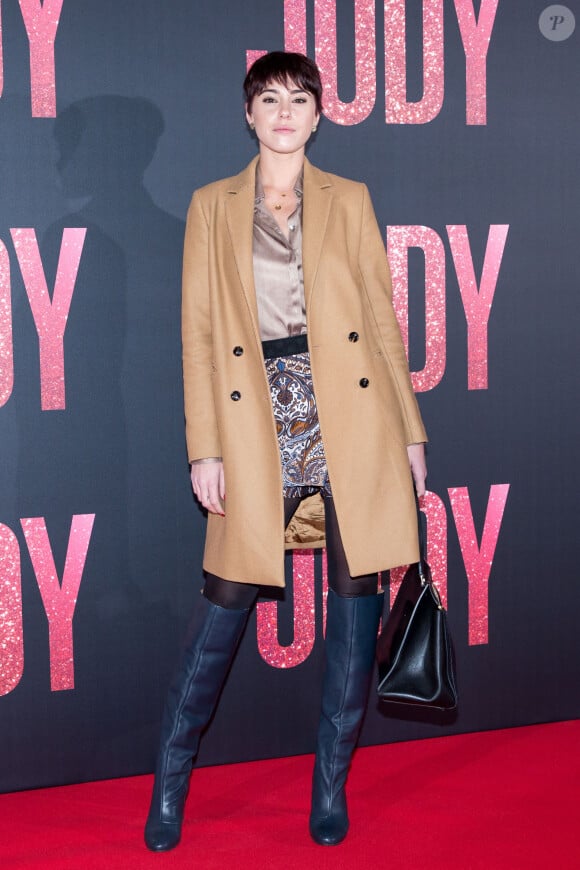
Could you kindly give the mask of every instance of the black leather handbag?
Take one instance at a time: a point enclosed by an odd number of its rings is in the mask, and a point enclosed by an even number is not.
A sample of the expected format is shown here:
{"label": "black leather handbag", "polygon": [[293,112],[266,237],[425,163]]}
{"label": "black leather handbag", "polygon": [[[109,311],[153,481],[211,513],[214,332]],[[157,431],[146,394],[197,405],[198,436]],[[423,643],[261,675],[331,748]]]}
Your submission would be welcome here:
{"label": "black leather handbag", "polygon": [[377,643],[377,654],[379,678],[378,693],[381,700],[448,710],[456,708],[457,697],[454,654],[445,611],[438,592],[432,581],[430,568],[425,559],[425,540],[422,517],[417,504],[420,551],[420,561],[409,567],[403,578],[390,613],[384,624]]}

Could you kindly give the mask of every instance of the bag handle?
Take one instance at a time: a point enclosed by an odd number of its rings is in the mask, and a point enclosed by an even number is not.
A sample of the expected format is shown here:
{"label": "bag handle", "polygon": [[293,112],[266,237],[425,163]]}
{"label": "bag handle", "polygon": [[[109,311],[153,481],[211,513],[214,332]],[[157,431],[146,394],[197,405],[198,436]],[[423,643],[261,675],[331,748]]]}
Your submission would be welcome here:
{"label": "bag handle", "polygon": [[429,585],[436,601],[437,605],[440,610],[444,609],[438,590],[435,584],[432,580],[426,557],[427,550],[426,541],[426,521],[425,516],[420,509],[418,497],[415,488],[414,493],[417,516],[417,522],[419,546],[419,560],[417,564],[420,581],[422,586]]}
{"label": "bag handle", "polygon": [[415,488],[413,489],[417,516],[417,525],[419,548],[419,555],[418,568],[422,586],[427,582],[426,575],[425,565],[427,561],[426,556],[426,536],[424,515],[420,509],[418,496]]}

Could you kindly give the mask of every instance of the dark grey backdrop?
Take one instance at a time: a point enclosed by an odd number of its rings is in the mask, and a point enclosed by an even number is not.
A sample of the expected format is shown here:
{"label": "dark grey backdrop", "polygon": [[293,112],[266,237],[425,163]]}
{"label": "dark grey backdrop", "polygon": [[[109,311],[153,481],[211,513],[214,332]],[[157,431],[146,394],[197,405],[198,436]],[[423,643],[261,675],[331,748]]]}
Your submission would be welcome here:
{"label": "dark grey backdrop", "polygon": [[[241,92],[246,50],[284,47],[283,0],[175,0],[171,1],[64,0],[56,42],[57,118],[31,118],[27,40],[18,0],[3,0],[4,92],[0,102],[1,232],[11,260],[15,386],[0,414],[0,521],[16,534],[21,549],[24,673],[17,687],[0,698],[0,788],[8,790],[151,771],[163,693],[200,586],[204,519],[191,497],[183,437],[179,324],[181,246],[186,207],[194,187],[240,170],[257,150],[243,120]],[[565,42],[548,41],[537,26],[544,3],[500,0],[488,56],[487,126],[465,125],[465,59],[453,2],[445,1],[445,97],[441,113],[427,126],[385,125],[383,11],[377,2],[377,102],[366,122],[349,128],[323,120],[308,156],[325,169],[368,183],[381,225],[429,225],[444,239],[447,257],[447,367],[440,385],[419,397],[431,440],[429,488],[443,499],[448,513],[448,600],[459,665],[461,705],[458,717],[437,721],[421,715],[379,712],[373,699],[362,737],[367,744],[579,716],[577,619],[580,593],[575,574],[578,513],[576,454],[580,424],[578,397],[577,156],[580,61],[577,32]],[[251,622],[199,760],[206,764],[312,751],[322,659],[321,614],[318,606],[315,649],[303,665],[283,670],[266,665],[257,649],[255,619]],[[88,227],[65,337],[67,410],[40,411],[37,336],[10,235],[11,227],[35,227],[51,289],[63,227]],[[72,514],[95,513],[96,517],[74,618],[74,690],[51,692],[47,621],[19,518],[45,516],[59,577],[63,568]],[[466,322],[444,228],[447,224],[467,224],[479,279],[489,224],[510,224],[489,325],[489,389],[467,391]],[[448,487],[468,486],[480,537],[491,483],[511,484],[489,583],[489,643],[468,646],[467,579],[447,495]],[[354,97],[353,0],[338,0],[339,86],[343,101]],[[424,362],[423,262],[415,251],[410,258],[411,365],[420,370]],[[421,94],[420,3],[408,3],[409,97]],[[280,606],[280,641],[292,641],[291,592]],[[308,46],[313,54],[313,0],[307,0]],[[0,583],[6,601],[14,575],[5,571]],[[0,674],[11,666],[0,648]]]}

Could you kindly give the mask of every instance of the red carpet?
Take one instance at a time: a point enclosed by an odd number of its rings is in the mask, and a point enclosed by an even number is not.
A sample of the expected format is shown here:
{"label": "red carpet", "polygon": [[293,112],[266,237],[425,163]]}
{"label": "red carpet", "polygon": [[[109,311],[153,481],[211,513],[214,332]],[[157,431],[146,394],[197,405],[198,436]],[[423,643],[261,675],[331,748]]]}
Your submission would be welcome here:
{"label": "red carpet", "polygon": [[551,868],[569,870],[580,868],[579,800],[580,794],[580,720],[545,725],[432,739],[361,749],[357,754],[349,780],[351,831],[346,841],[338,847],[318,847],[309,840],[307,825],[311,756],[201,769],[194,773],[182,843],[175,852],[159,855],[148,853],[142,843],[142,824],[147,811],[152,776],[10,794],[0,796],[1,868],[48,868],[52,870],[130,870],[134,868],[246,870],[268,868],[332,870],[351,868],[415,868],[429,870],[494,870],[498,868]]}

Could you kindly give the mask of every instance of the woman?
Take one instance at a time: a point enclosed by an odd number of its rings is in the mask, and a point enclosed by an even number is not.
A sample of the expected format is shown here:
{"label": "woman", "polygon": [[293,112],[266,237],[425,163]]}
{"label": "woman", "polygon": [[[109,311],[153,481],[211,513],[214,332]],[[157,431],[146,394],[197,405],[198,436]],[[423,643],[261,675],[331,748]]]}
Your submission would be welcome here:
{"label": "woman", "polygon": [[418,559],[413,479],[419,496],[425,489],[424,430],[410,381],[406,358],[390,299],[390,280],[385,251],[366,186],[318,170],[305,159],[305,146],[320,117],[322,88],[316,64],[300,54],[275,52],[256,60],[245,79],[246,117],[259,142],[259,154],[241,174],[195,191],[188,215],[183,269],[183,354],[187,440],[194,494],[209,514],[204,560],[206,575],[201,618],[168,694],[153,794],[145,835],[147,847],[160,852],[178,844],[190,772],[201,734],[210,718],[260,586],[284,586],[284,547],[327,547],[329,584],[322,706],[314,767],[310,832],[315,842],[329,846],[341,842],[349,829],[344,784],[367,702],[382,603],[376,572]]}

